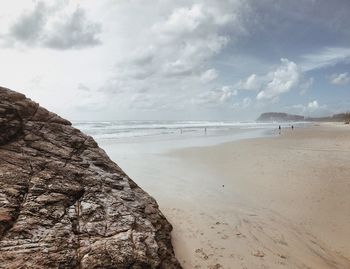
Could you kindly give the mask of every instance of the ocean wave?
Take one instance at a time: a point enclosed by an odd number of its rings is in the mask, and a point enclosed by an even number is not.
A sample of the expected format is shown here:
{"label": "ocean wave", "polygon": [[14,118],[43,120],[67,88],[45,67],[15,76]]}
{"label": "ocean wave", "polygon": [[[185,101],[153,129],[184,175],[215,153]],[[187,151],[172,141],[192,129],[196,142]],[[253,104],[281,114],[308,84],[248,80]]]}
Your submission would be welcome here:
{"label": "ocean wave", "polygon": [[171,121],[167,120],[160,121],[148,120],[146,121],[134,120],[128,121],[76,121],[72,124],[77,128],[97,139],[107,139],[131,137],[156,136],[169,135],[181,133],[190,134],[203,133],[203,131],[207,130],[207,132],[215,132],[233,129],[245,130],[254,129],[271,129],[276,128],[276,123],[245,122],[219,121]]}

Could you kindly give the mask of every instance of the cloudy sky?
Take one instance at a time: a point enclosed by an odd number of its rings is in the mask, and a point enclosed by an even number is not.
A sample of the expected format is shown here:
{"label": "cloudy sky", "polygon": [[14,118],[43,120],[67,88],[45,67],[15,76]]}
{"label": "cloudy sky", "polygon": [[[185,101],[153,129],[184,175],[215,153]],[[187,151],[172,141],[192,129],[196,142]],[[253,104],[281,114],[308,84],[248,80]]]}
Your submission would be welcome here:
{"label": "cloudy sky", "polygon": [[282,111],[307,115],[318,116],[350,110],[350,0],[222,0],[218,1],[208,0],[66,0],[58,1],[4,0],[0,4],[0,85],[22,92],[42,105],[71,120],[158,119],[204,119],[253,120],[263,111]]}

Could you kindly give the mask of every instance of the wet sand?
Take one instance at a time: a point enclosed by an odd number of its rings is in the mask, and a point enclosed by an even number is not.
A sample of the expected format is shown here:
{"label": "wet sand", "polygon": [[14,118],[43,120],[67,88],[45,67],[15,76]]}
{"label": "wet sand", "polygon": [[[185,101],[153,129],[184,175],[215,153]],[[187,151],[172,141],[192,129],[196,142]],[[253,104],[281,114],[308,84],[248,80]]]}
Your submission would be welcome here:
{"label": "wet sand", "polygon": [[177,256],[185,268],[350,268],[350,127],[323,124],[303,129],[283,130],[282,135],[276,137],[252,139],[199,148],[189,148],[171,152],[168,156],[181,160],[181,165],[185,170],[200,171],[197,175],[192,174],[186,187],[192,189],[194,198],[188,203],[180,202],[171,207],[163,207],[163,211],[174,226],[173,239]]}

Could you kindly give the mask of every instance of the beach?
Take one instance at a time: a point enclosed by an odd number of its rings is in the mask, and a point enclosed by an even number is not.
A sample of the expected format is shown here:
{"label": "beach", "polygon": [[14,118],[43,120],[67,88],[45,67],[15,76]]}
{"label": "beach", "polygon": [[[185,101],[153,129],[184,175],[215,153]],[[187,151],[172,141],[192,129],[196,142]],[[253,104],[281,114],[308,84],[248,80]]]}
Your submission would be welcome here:
{"label": "beach", "polygon": [[350,126],[332,123],[333,124],[313,124],[308,127],[291,129],[287,126],[282,129],[282,134],[274,133],[267,137],[250,138],[216,144],[166,148],[159,151],[155,142],[150,143],[141,141],[125,144],[111,140],[99,141],[100,146],[105,149],[113,161],[117,162],[132,179],[156,199],[163,213],[174,227],[172,239],[177,257],[184,268],[350,268],[350,172],[348,166],[350,155]]}

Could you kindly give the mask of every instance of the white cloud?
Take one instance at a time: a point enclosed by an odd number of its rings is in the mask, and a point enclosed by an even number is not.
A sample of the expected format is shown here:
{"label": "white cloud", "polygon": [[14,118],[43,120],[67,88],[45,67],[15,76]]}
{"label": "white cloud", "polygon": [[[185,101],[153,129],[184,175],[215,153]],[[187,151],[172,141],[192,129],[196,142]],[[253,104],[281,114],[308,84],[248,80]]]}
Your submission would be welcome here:
{"label": "white cloud", "polygon": [[[189,2],[180,7],[170,7],[165,16],[157,17],[145,16],[154,20],[148,21],[149,25],[142,25],[139,33],[133,43],[127,44],[125,56],[122,54],[115,67],[114,73],[103,89],[111,93],[130,92],[130,94],[145,93],[137,98],[141,99],[146,94],[155,98],[164,98],[163,102],[173,107],[175,99],[179,106],[186,104],[190,106],[194,104],[217,103],[225,104],[237,91],[229,89],[216,80],[219,72],[211,64],[211,60],[223,51],[229,42],[233,42],[225,32],[228,26],[240,28],[238,18],[234,14],[240,11],[239,1],[233,1],[227,6],[225,1],[219,3],[215,2],[206,2],[206,4],[193,4]],[[124,103],[131,103],[129,99]],[[149,31],[143,31],[146,27]],[[155,10],[151,9],[152,15]]]}
{"label": "white cloud", "polygon": [[306,104],[298,104],[285,108],[291,113],[307,116],[308,115],[318,116],[325,115],[329,116],[332,113],[328,108],[326,104],[320,104],[319,101],[315,100],[311,101]]}
{"label": "white cloud", "polygon": [[20,45],[46,47],[59,50],[90,47],[97,45],[101,42],[97,36],[101,32],[101,28],[100,24],[88,20],[84,9],[78,7],[72,8],[68,2],[62,2],[49,5],[43,1],[39,1],[30,11],[26,11],[19,17],[13,23],[9,28],[9,32],[2,36],[2,42],[8,46],[13,45]]}
{"label": "white cloud", "polygon": [[238,88],[244,90],[257,90],[259,88],[259,84],[257,75],[256,74],[252,74],[246,80],[242,81],[241,79],[237,85]]}
{"label": "white cloud", "polygon": [[213,3],[202,4],[196,3],[188,6],[174,8],[166,18],[159,21],[155,22],[151,28],[151,36],[146,38],[152,40],[152,45],[157,53],[155,56],[154,63],[161,74],[162,78],[175,76],[190,77],[199,77],[204,82],[208,82],[215,79],[218,76],[216,70],[208,66],[208,60],[218,54],[227,45],[230,40],[229,36],[221,33],[229,23],[234,25],[238,23],[230,11],[222,8],[219,4]]}
{"label": "white cloud", "polygon": [[209,69],[207,70],[201,74],[200,80],[204,83],[206,83],[210,82],[214,80],[218,77],[218,74],[216,70],[214,69]]}
{"label": "white cloud", "polygon": [[339,63],[350,63],[350,48],[342,47],[328,47],[320,50],[314,53],[302,55],[301,60],[300,66],[303,71],[310,71],[316,69],[324,68],[326,67],[333,66]]}
{"label": "white cloud", "polygon": [[165,62],[162,68],[163,70],[163,74],[166,76],[172,77],[173,76],[191,76],[189,75],[193,74],[194,68],[194,66],[191,66],[186,60],[187,59],[178,59],[173,62]]}
{"label": "white cloud", "polygon": [[18,41],[31,44],[31,43],[35,43],[38,38],[40,38],[40,34],[42,31],[47,21],[47,14],[49,10],[44,2],[38,2],[37,4],[31,12],[27,12],[21,15],[23,16],[17,20],[10,28],[10,35]]}
{"label": "white cloud", "polygon": [[201,106],[214,107],[220,106],[231,102],[233,97],[237,95],[238,94],[237,90],[236,90],[229,86],[222,86],[221,88],[212,90],[199,94],[197,98],[193,99],[192,98],[192,103],[195,104],[200,104]]}
{"label": "white cloud", "polygon": [[288,60],[289,59],[281,58],[281,65],[274,71],[267,74],[268,82],[257,95],[257,99],[273,99],[277,97],[281,94],[289,91],[299,83],[300,77],[300,71],[297,65],[293,62]]}
{"label": "white cloud", "polygon": [[87,19],[85,11],[81,8],[77,8],[70,16],[61,19],[56,22],[53,22],[50,28],[47,29],[47,32],[43,38],[43,44],[50,48],[57,49],[65,49],[80,48],[89,47],[97,45],[101,43],[97,36],[101,31],[101,27],[98,23],[91,22]]}
{"label": "white cloud", "polygon": [[287,59],[283,58],[281,60],[281,64],[272,71],[268,72],[267,74],[261,75],[252,74],[247,78],[236,83],[234,87],[240,90],[260,90],[256,97],[259,101],[264,99],[269,100],[273,103],[279,102],[279,96],[293,89],[299,89],[301,95],[305,94],[309,88],[313,85],[314,79],[313,77],[306,79],[302,71],[296,63]]}
{"label": "white cloud", "polygon": [[164,34],[174,35],[178,35],[182,34],[191,33],[197,29],[201,24],[207,23],[210,19],[204,12],[202,5],[195,4],[191,7],[187,8],[184,7],[175,9],[172,13],[164,23],[154,24],[153,28],[156,32],[160,32]]}
{"label": "white cloud", "polygon": [[220,99],[219,99],[221,103],[224,103],[231,99],[231,97],[232,97],[238,94],[237,90],[233,90],[231,87],[227,86],[223,86],[221,89],[221,95]]}
{"label": "white cloud", "polygon": [[317,100],[315,100],[313,101],[308,103],[307,107],[312,110],[314,110],[319,108],[319,105]]}
{"label": "white cloud", "polygon": [[227,24],[234,21],[237,17],[232,13],[227,12],[223,13],[224,10],[220,9],[219,5],[196,3],[189,7],[185,7],[175,8],[169,16],[165,22],[160,22],[153,25],[152,30],[158,34],[160,34],[162,38],[166,37],[170,39],[180,36],[184,38],[189,37],[195,32],[195,35],[206,34],[206,29],[210,30]]}
{"label": "white cloud", "polygon": [[251,106],[252,102],[251,98],[247,97],[244,98],[244,99],[238,102],[233,103],[233,105],[232,105],[234,109],[238,110],[245,109]]}
{"label": "white cloud", "polygon": [[330,77],[330,81],[332,84],[339,85],[345,85],[349,83],[350,81],[350,77],[348,72],[344,72],[346,73],[334,74]]}

